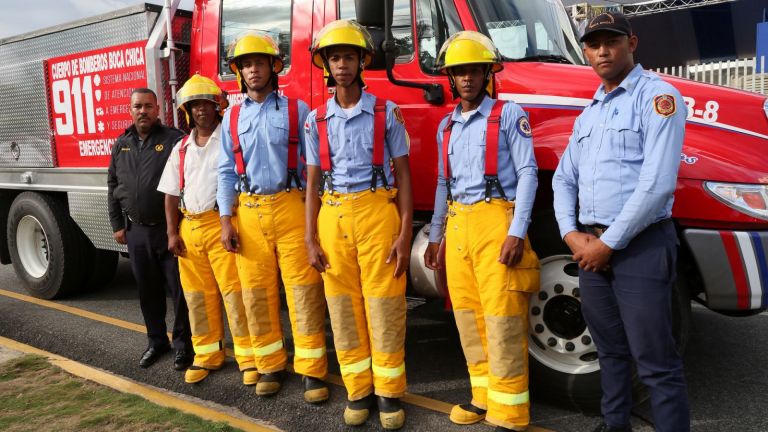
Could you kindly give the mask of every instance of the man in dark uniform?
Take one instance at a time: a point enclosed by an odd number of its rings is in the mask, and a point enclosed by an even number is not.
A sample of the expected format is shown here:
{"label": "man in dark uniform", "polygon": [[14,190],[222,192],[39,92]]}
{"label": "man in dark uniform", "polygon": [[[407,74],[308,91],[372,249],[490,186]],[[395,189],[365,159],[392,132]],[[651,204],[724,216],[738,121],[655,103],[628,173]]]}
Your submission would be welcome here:
{"label": "man in dark uniform", "polygon": [[681,95],[674,87],[634,63],[633,54],[639,42],[625,16],[617,13],[606,13],[591,19],[581,39],[585,55],[602,82],[592,100],[575,122],[572,136],[553,178],[554,206],[561,235],[574,254],[573,259],[578,262],[583,314],[597,347],[603,395],[601,405],[604,422],[595,431],[612,432],[629,431],[632,402],[632,364],[634,359],[639,377],[649,390],[656,431],[686,432],[690,429],[688,398],[681,357],[677,351],[672,332],[671,300],[676,272],[677,240],[674,224],[670,219],[684,134],[686,111]]}
{"label": "man in dark uniform", "polygon": [[162,125],[158,120],[159,110],[155,93],[151,89],[139,88],[131,92],[130,111],[134,124],[117,139],[113,147],[108,174],[108,196],[109,214],[115,240],[121,244],[127,244],[133,272],[138,284],[140,304],[148,335],[149,345],[138,364],[144,369],[150,366],[171,349],[166,332],[166,304],[165,285],[170,289],[174,303],[175,320],[173,330],[173,345],[176,350],[174,365],[175,370],[183,370],[191,365],[194,353],[192,348],[187,306],[181,290],[177,258],[166,249],[168,243],[164,210],[164,194],[156,190],[165,165],[175,143],[184,135],[182,131]]}

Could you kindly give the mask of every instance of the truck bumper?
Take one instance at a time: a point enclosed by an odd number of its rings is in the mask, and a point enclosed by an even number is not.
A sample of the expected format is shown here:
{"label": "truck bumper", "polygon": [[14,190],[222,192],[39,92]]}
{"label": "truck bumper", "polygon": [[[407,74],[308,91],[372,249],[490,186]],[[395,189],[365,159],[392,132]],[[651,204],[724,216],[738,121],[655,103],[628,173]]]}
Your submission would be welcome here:
{"label": "truck bumper", "polygon": [[684,238],[690,248],[702,276],[707,304],[710,309],[729,311],[740,311],[764,309],[768,306],[768,231],[742,231],[687,229],[682,232]]}

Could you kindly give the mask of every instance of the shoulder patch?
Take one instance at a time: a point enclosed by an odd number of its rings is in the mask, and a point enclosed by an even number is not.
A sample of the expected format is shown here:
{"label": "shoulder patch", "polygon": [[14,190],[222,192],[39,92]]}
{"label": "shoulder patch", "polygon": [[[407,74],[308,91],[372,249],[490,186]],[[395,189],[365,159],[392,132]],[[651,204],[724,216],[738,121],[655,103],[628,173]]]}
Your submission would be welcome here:
{"label": "shoulder patch", "polygon": [[518,118],[516,125],[517,130],[523,137],[528,138],[532,138],[532,130],[527,116],[522,116]]}
{"label": "shoulder patch", "polygon": [[309,122],[308,120],[304,122],[304,126],[303,126],[305,133],[309,134],[311,129],[310,126]]}
{"label": "shoulder patch", "polygon": [[398,106],[395,106],[392,111],[396,120],[401,124],[404,125],[404,119],[400,109]]}
{"label": "shoulder patch", "polygon": [[655,112],[663,117],[668,117],[672,115],[676,112],[676,101],[673,95],[667,94],[662,94],[654,97],[654,108]]}

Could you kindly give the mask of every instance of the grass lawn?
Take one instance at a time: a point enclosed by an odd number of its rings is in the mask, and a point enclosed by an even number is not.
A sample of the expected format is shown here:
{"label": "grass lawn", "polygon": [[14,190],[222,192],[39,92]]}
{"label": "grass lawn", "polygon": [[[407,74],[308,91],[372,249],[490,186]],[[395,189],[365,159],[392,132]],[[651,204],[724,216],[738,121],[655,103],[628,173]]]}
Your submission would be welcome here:
{"label": "grass lawn", "polygon": [[28,355],[0,364],[0,430],[5,432],[38,431],[154,431],[239,431],[225,423],[216,423],[173,409],[162,407],[137,396],[123,393],[73,376],[50,364],[43,357]]}

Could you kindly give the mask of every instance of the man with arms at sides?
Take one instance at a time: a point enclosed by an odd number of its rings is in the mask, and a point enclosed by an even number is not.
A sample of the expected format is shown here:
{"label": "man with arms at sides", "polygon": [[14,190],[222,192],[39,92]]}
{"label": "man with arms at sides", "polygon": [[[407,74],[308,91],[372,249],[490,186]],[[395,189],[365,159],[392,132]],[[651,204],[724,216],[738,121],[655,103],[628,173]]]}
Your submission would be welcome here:
{"label": "man with arms at sides", "polygon": [[437,58],[442,72],[448,76],[454,95],[459,98],[459,105],[443,119],[438,128],[438,181],[429,244],[424,257],[426,266],[436,270],[439,246],[445,232],[448,287],[470,377],[472,396],[470,403],[454,406],[449,417],[456,424],[472,424],[484,419],[497,426],[496,431],[525,430],[530,422],[530,407],[528,387],[527,319],[530,293],[539,290],[539,261],[526,236],[538,183],[530,123],[524,111],[516,103],[493,100],[493,74],[502,70],[501,56],[491,40],[480,33],[465,30],[454,35],[445,42]]}
{"label": "man with arms at sides", "polygon": [[406,309],[406,270],[410,256],[413,203],[411,192],[407,134],[399,108],[395,104],[363,91],[363,69],[371,62],[373,51],[370,34],[354,21],[339,20],[328,24],[317,34],[312,47],[313,64],[327,72],[327,85],[335,88],[335,95],[310,114],[305,125],[308,170],[307,189],[306,245],[311,265],[323,275],[336,351],[349,401],[344,413],[345,424],[362,425],[367,419],[376,397],[382,426],[386,429],[401,428],[406,417],[399,400],[406,392],[404,353]]}
{"label": "man with arms at sides", "polygon": [[211,79],[194,74],[177,93],[178,103],[192,129],[190,135],[177,142],[167,163],[157,190],[166,194],[165,201],[169,251],[178,257],[182,287],[190,312],[189,316],[192,330],[192,341],[195,353],[193,365],[186,371],[185,378],[186,383],[197,383],[206,378],[210,371],[220,369],[225,359],[223,318],[221,313],[223,300],[233,339],[235,358],[243,375],[243,384],[254,384],[258,378],[234,255],[226,251],[220,242],[221,230],[216,199],[218,157],[221,144],[221,116],[228,104],[225,94]]}
{"label": "man with arms at sides", "polygon": [[305,401],[317,404],[328,399],[328,388],[323,380],[327,373],[327,361],[325,345],[325,306],[321,276],[308,265],[306,251],[303,245],[305,188],[300,174],[303,169],[304,139],[300,131],[309,110],[303,101],[278,95],[278,75],[284,66],[278,47],[272,38],[265,34],[249,34],[239,39],[231,52],[229,65],[246,97],[242,103],[228,110],[223,119],[222,149],[219,160],[218,200],[222,227],[221,241],[227,250],[236,254],[237,264],[259,376],[255,394],[262,396],[275,395],[280,389],[288,361],[280,321],[280,300],[278,276],[282,275],[295,347],[294,370],[303,377]]}

